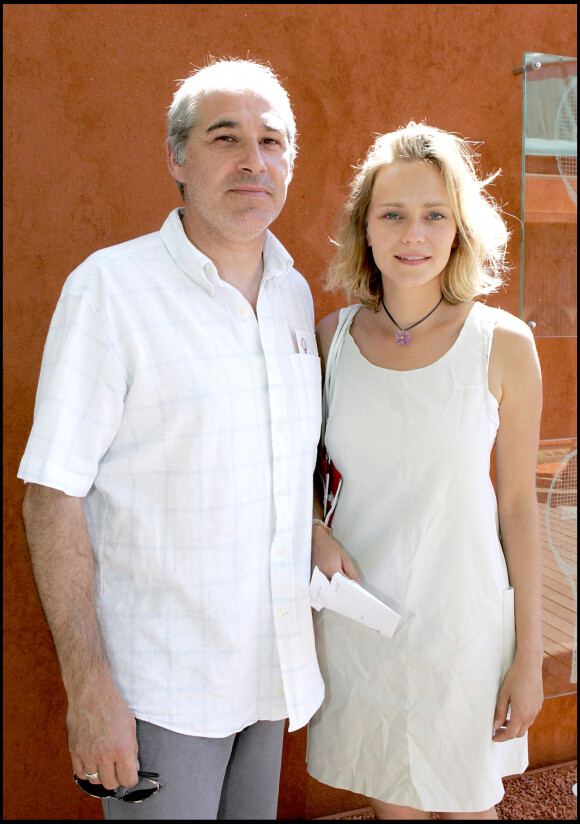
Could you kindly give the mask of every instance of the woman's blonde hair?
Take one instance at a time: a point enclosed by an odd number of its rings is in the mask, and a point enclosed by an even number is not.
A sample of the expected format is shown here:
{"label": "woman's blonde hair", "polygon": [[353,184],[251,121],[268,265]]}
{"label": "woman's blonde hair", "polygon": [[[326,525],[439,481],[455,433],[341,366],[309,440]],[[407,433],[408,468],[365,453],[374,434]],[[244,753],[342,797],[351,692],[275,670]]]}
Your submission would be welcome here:
{"label": "woman's blonde hair", "polygon": [[346,218],[335,242],[339,248],[330,267],[326,289],[344,289],[349,301],[358,300],[368,307],[378,310],[383,294],[381,273],[375,263],[372,250],[367,243],[367,216],[377,172],[383,167],[398,160],[430,161],[439,170],[447,190],[458,229],[458,241],[442,274],[441,284],[443,294],[450,303],[457,303],[497,291],[503,282],[506,250],[509,233],[501,215],[499,206],[484,189],[501,171],[481,180],[476,169],[476,155],[466,140],[441,130],[411,121],[406,127],[378,137],[357,170],[345,208]]}

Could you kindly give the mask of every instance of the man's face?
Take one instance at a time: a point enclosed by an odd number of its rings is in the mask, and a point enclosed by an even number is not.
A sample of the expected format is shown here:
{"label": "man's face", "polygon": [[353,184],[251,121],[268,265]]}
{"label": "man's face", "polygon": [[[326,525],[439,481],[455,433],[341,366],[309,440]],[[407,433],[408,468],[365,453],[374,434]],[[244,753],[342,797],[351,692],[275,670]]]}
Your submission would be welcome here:
{"label": "man's face", "polygon": [[193,242],[204,237],[215,242],[238,242],[251,241],[263,235],[282,209],[291,175],[291,152],[284,121],[271,102],[257,93],[242,91],[238,92],[215,92],[200,100],[197,111],[197,122],[190,134],[185,151],[185,162],[179,167],[168,153],[169,168],[173,177],[184,184],[185,213],[184,222],[186,231]]}

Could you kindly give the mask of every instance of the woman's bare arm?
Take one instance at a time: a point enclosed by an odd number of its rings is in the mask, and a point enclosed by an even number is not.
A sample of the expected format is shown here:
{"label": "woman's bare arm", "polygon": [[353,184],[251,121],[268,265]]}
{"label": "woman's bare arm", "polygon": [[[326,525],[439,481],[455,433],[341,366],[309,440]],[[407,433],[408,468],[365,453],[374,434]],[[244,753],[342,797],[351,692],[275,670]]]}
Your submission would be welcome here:
{"label": "woman's bare arm", "polygon": [[[515,595],[516,655],[500,689],[493,729],[503,728],[493,736],[497,742],[525,734],[541,708],[543,699],[542,674],[541,582],[541,547],[536,486],[536,468],[542,404],[542,390],[540,369],[534,341],[529,329],[522,321],[506,314],[495,332],[490,362],[490,388],[498,398],[500,421],[496,443],[496,482],[501,538],[510,580]],[[510,719],[506,726],[507,704],[511,704]]]}
{"label": "woman's bare arm", "polygon": [[[358,582],[359,578],[357,570],[349,557],[340,544],[319,525],[314,525],[312,532],[312,568],[317,566],[330,580],[335,572],[340,572],[344,575]],[[320,323],[316,331],[319,354],[321,358],[323,382],[328,354],[332,340],[338,324],[339,316],[339,310],[325,317]],[[323,512],[322,505],[319,498],[317,485],[315,482],[313,500],[313,519],[322,519]]]}

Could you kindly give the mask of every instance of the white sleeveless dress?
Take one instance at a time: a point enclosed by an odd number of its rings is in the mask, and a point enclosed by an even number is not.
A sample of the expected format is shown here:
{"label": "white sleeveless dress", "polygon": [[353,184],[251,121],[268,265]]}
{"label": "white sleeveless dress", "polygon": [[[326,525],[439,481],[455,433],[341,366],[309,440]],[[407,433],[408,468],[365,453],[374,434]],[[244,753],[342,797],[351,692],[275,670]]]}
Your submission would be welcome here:
{"label": "white sleeveless dress", "polygon": [[[307,753],[308,773],[321,782],[388,802],[427,811],[470,812],[486,810],[501,800],[504,791],[501,776],[522,773],[528,764],[527,736],[500,743],[491,741],[496,695],[515,652],[514,602],[498,532],[497,502],[489,474],[491,451],[499,424],[498,403],[488,390],[487,371],[494,326],[500,311],[475,302],[453,347],[436,362],[421,369],[398,371],[377,367],[364,358],[348,331],[338,363],[326,431],[328,452],[345,479],[333,521],[333,534],[357,564],[363,586],[403,616],[392,639],[388,639],[354,621],[324,609],[315,615],[318,659],[326,686],[325,702],[309,724]],[[357,307],[342,309],[354,317]]]}

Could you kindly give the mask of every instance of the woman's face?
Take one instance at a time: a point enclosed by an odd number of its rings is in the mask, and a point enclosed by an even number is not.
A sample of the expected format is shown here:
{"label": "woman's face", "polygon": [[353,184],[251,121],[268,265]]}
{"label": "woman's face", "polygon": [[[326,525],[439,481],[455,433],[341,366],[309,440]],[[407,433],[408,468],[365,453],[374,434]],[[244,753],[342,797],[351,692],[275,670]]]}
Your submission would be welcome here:
{"label": "woman's face", "polygon": [[448,193],[440,173],[436,166],[427,161],[399,160],[379,169],[376,176],[367,217],[367,241],[372,250],[375,262],[383,277],[383,283],[399,287],[417,287],[439,278],[449,259],[457,233],[457,227]]}

